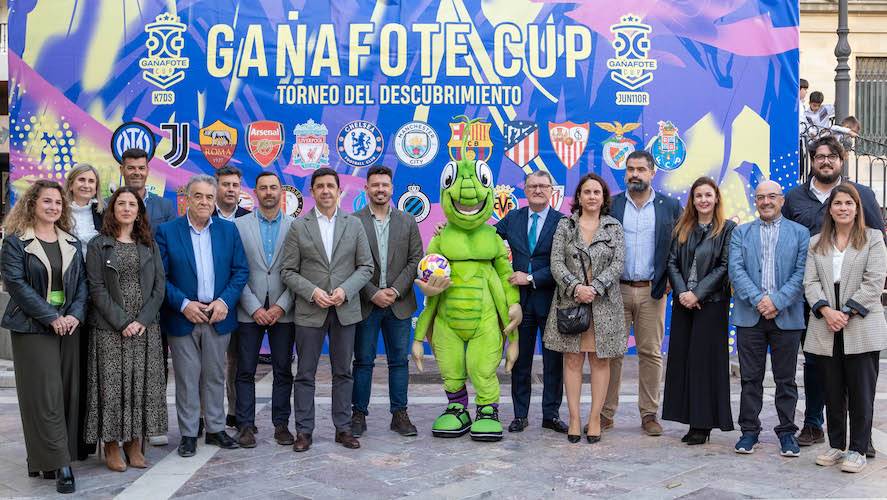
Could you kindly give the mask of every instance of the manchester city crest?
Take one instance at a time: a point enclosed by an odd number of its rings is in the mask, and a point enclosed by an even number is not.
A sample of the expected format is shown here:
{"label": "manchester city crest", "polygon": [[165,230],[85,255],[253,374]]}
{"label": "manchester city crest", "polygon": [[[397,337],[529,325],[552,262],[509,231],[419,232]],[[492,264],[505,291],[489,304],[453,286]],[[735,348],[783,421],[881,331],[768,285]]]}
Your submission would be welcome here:
{"label": "manchester city crest", "polygon": [[494,189],[494,194],[493,211],[492,216],[497,222],[501,220],[512,210],[518,208],[519,203],[517,198],[514,194],[514,187],[505,185],[497,185]]}
{"label": "manchester city crest", "polygon": [[394,145],[397,158],[404,164],[411,167],[422,167],[429,164],[436,156],[439,146],[439,139],[433,128],[425,122],[413,121],[405,124],[399,128],[395,134]]}
{"label": "manchester city crest", "polygon": [[329,148],[326,142],[328,131],[327,127],[320,123],[316,123],[313,119],[309,119],[306,123],[300,124],[294,128],[295,142],[292,152],[292,158],[291,163],[296,166],[305,169],[316,169],[329,166]]}
{"label": "manchester city crest", "polygon": [[524,167],[539,155],[539,139],[538,126],[535,122],[520,120],[505,122],[503,125],[503,133],[505,140],[505,156],[522,168]]}
{"label": "manchester city crest", "polygon": [[626,134],[640,127],[640,123],[627,123],[623,125],[620,122],[616,121],[612,123],[604,122],[596,122],[597,126],[613,134],[602,142],[602,156],[605,163],[613,169],[618,170],[624,170],[626,161],[629,154],[635,150],[636,141],[625,137]]}
{"label": "manchester city crest", "polygon": [[407,213],[413,216],[418,224],[424,221],[429,215],[431,206],[429,198],[421,190],[421,186],[414,184],[409,184],[406,192],[398,199],[398,209]]}
{"label": "manchester city crest", "polygon": [[382,135],[378,128],[372,123],[361,120],[356,120],[350,122],[343,127],[338,136],[337,147],[340,157],[345,163],[354,167],[364,167],[372,165],[381,157],[384,147]]}
{"label": "manchester city crest", "polygon": [[659,129],[659,134],[649,143],[647,148],[653,157],[656,166],[665,170],[674,170],[680,167],[686,159],[687,154],[685,142],[678,134],[678,128],[670,121],[658,121]]}

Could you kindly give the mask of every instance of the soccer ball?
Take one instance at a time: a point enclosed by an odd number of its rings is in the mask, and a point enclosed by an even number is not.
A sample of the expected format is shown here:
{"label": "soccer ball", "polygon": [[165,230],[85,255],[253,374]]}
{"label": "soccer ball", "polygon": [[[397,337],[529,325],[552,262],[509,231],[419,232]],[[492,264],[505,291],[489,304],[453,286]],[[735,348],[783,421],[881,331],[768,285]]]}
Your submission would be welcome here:
{"label": "soccer ball", "polygon": [[448,261],[443,255],[431,253],[422,258],[418,265],[418,278],[426,283],[431,276],[436,276],[449,277],[451,273],[451,269]]}

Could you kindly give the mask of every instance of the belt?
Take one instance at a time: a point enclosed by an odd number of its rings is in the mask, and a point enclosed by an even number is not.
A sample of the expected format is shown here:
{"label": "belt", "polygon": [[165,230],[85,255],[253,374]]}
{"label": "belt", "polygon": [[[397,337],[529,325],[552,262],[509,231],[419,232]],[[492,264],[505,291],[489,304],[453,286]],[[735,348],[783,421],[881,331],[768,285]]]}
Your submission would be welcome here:
{"label": "belt", "polygon": [[631,287],[638,288],[648,287],[652,285],[652,281],[649,280],[645,281],[636,281],[624,280],[620,279],[620,283]]}

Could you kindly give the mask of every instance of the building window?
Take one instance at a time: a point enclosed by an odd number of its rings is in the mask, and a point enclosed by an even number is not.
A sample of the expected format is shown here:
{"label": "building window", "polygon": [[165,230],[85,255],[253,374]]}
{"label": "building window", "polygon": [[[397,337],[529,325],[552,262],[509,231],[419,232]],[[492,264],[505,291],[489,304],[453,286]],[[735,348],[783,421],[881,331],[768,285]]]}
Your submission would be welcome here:
{"label": "building window", "polygon": [[861,125],[861,136],[882,143],[887,142],[887,101],[887,57],[856,57],[856,107],[855,114]]}

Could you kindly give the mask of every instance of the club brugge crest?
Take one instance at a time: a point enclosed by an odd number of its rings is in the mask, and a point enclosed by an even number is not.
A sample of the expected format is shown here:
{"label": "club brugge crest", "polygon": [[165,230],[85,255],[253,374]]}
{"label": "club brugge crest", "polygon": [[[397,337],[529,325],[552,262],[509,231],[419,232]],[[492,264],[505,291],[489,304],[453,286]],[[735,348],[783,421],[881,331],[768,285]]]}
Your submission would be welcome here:
{"label": "club brugge crest", "polygon": [[296,187],[289,185],[284,185],[282,188],[284,196],[282,198],[282,209],[284,213],[292,217],[297,217],[302,211],[304,202],[302,194]]}
{"label": "club brugge crest", "polygon": [[279,122],[266,120],[251,122],[247,129],[247,141],[248,151],[252,159],[264,168],[266,168],[277,159],[283,149],[284,139],[283,125]]}
{"label": "club brugge crest", "polygon": [[665,170],[674,170],[680,167],[686,159],[687,152],[685,144],[683,140],[678,134],[678,128],[670,121],[658,121],[659,129],[659,134],[653,139],[648,147],[649,151],[653,157],[656,166]]}
{"label": "club brugge crest", "polygon": [[494,189],[493,217],[497,222],[501,220],[513,209],[518,208],[518,198],[513,193],[515,188],[505,185],[497,185]]}
{"label": "club brugge crest", "polygon": [[552,145],[556,154],[563,164],[569,169],[578,163],[587,144],[589,135],[590,123],[579,124],[569,121],[561,123],[549,122],[549,133]]}
{"label": "club brugge crest", "polygon": [[350,122],[343,127],[338,136],[337,147],[340,157],[345,163],[354,167],[365,167],[374,164],[382,154],[384,147],[383,139],[380,131],[374,124],[361,120],[356,120]]}
{"label": "club brugge crest", "polygon": [[116,129],[112,135],[111,142],[111,148],[113,156],[118,163],[122,163],[122,153],[128,149],[137,148],[146,151],[149,159],[153,158],[156,146],[156,138],[147,126],[139,122],[131,121],[123,124]]}
{"label": "club brugge crest", "polygon": [[200,129],[199,144],[202,151],[207,160],[214,168],[218,169],[226,165],[233,155],[236,148],[238,137],[238,131],[217,119],[215,122],[204,128]]}
{"label": "club brugge crest", "polygon": [[316,123],[313,119],[309,119],[306,123],[300,124],[294,128],[295,142],[292,153],[292,164],[303,169],[317,169],[329,165],[329,148],[326,142],[328,131],[327,127],[322,124]]}
{"label": "club brugge crest", "polygon": [[624,135],[640,127],[640,123],[627,123],[624,125],[617,121],[612,123],[604,122],[596,122],[597,126],[613,134],[602,142],[602,156],[605,163],[613,169],[618,170],[624,170],[626,161],[629,154],[635,150],[636,141],[625,137]]}
{"label": "club brugge crest", "polygon": [[398,200],[398,209],[407,213],[413,216],[418,224],[424,221],[429,215],[431,206],[429,198],[421,191],[421,186],[414,184],[409,184],[407,190]]}
{"label": "club brugge crest", "polygon": [[450,123],[451,133],[451,137],[447,144],[450,156],[455,161],[461,160],[462,154],[462,147],[464,134],[468,133],[468,139],[466,145],[466,154],[468,160],[477,160],[488,161],[491,156],[493,144],[490,135],[491,124],[480,121],[474,122],[469,125],[467,121],[455,123]]}
{"label": "club brugge crest", "polygon": [[522,168],[528,164],[539,155],[538,125],[530,121],[517,120],[507,122],[503,124],[503,132],[505,140],[505,156]]}
{"label": "club brugge crest", "polygon": [[552,193],[549,200],[551,208],[559,212],[564,200],[565,190],[565,185],[554,185],[553,188]]}
{"label": "club brugge crest", "polygon": [[425,122],[413,121],[405,124],[399,128],[395,134],[394,145],[397,158],[404,164],[411,167],[422,167],[430,163],[435,157],[439,148],[439,139],[433,128]]}

